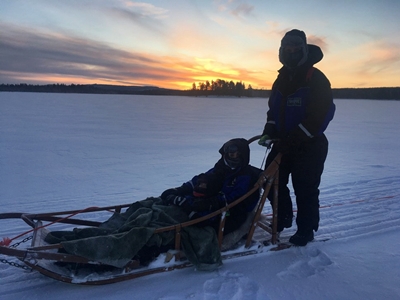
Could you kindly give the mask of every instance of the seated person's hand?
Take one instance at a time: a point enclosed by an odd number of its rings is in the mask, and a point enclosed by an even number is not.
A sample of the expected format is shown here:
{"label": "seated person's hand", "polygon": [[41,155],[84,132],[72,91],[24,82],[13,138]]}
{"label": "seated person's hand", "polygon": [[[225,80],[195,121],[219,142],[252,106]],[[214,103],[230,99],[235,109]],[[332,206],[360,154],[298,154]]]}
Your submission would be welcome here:
{"label": "seated person's hand", "polygon": [[169,205],[173,205],[177,206],[182,207],[188,202],[188,199],[187,198],[183,196],[179,196],[171,194],[172,195],[170,195],[166,197],[166,201],[168,204]]}
{"label": "seated person's hand", "polygon": [[166,190],[161,194],[160,198],[165,202],[167,202],[167,197],[171,195],[176,195],[178,194],[178,190],[175,188],[171,188]]}
{"label": "seated person's hand", "polygon": [[191,204],[190,207],[190,209],[197,212],[208,211],[214,211],[218,209],[219,207],[219,202],[217,197],[210,197],[206,198],[195,198]]}

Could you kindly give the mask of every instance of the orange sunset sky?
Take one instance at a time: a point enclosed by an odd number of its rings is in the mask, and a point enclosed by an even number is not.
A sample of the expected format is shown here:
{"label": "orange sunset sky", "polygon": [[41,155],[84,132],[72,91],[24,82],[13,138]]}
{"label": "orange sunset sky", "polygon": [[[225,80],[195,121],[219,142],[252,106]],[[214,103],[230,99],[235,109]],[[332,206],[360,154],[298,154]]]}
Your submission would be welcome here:
{"label": "orange sunset sky", "polygon": [[281,38],[286,31],[297,28],[306,32],[309,43],[321,46],[325,58],[315,66],[322,70],[330,80],[333,88],[352,87],[400,87],[400,33],[400,0],[335,0],[282,1],[188,0],[149,1],[105,0],[71,0],[65,1],[39,0],[31,1],[15,0],[2,2],[0,12],[0,83],[47,84],[51,83],[80,84],[154,85],[162,88],[190,89],[194,83],[219,79],[239,81],[258,89],[270,89],[281,65],[278,60],[278,51]]}

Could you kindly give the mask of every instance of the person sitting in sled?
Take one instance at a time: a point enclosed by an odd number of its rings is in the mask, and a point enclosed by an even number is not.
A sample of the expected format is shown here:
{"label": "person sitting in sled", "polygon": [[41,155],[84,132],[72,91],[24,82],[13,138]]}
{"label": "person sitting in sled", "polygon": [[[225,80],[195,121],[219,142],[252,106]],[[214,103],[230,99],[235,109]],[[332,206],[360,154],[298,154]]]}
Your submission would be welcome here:
{"label": "person sitting in sled", "polygon": [[[204,216],[233,202],[248,192],[254,185],[258,179],[261,170],[254,167],[249,164],[250,158],[250,149],[247,139],[238,138],[229,140],[219,150],[221,157],[213,168],[204,173],[195,176],[190,180],[184,183],[180,187],[168,189],[161,194],[164,204],[178,206],[188,213],[189,219],[195,219],[199,217]],[[254,209],[259,197],[258,190],[244,201],[230,209],[226,219],[224,234],[227,234],[239,228],[246,220],[248,213]],[[217,229],[219,225],[219,217],[216,217],[201,223],[201,225],[210,225]]]}
{"label": "person sitting in sled", "polygon": [[[155,233],[156,229],[180,224],[210,213],[231,203],[247,193],[257,181],[261,170],[249,165],[250,149],[246,139],[234,139],[225,143],[219,150],[221,157],[214,167],[205,173],[197,175],[180,187],[166,190],[160,197],[151,197],[133,203],[123,212],[115,212],[109,219],[97,226],[93,226],[64,231],[50,231],[45,238],[45,242],[52,244],[61,243],[63,252],[84,257],[91,261],[99,262],[116,267],[122,268],[134,258],[144,265],[151,261],[161,253],[174,248],[176,233],[172,230]],[[203,222],[199,225],[183,227],[180,235],[182,249],[189,261],[199,269],[215,270],[221,263],[221,255],[217,237],[220,216]],[[247,220],[248,214],[257,204],[259,193],[256,191],[239,204],[231,208],[225,219],[224,235],[237,230]],[[231,245],[236,239],[228,239]]]}

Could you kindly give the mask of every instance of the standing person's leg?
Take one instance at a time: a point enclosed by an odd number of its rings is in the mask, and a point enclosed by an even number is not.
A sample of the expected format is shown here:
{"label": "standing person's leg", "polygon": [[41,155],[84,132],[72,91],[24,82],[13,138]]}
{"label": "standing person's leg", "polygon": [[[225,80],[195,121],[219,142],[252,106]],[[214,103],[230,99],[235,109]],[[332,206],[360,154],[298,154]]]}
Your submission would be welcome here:
{"label": "standing person's leg", "polygon": [[298,156],[295,159],[292,172],[292,181],[296,197],[297,209],[297,214],[296,221],[298,229],[295,235],[291,238],[291,242],[297,245],[302,246],[313,239],[313,231],[318,231],[319,219],[319,186],[328,149],[328,142],[325,136],[317,137],[313,142],[303,144]]}

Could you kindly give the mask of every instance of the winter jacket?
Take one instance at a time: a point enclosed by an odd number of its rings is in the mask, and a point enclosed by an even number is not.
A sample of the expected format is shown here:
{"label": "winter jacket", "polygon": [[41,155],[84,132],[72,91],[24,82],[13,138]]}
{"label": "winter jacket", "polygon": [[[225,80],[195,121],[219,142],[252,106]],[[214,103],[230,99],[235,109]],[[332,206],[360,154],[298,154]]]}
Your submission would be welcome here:
{"label": "winter jacket", "polygon": [[[245,194],[253,187],[256,182],[261,171],[261,170],[249,165],[234,171],[233,173],[226,174],[224,181],[223,179],[222,187],[218,195],[214,197],[218,200],[218,208],[221,208],[233,202]],[[255,206],[256,202],[258,199],[258,195],[253,195],[244,201],[245,205],[241,206],[247,212],[251,211]],[[190,183],[190,186],[194,186],[196,184],[197,176],[195,176],[191,181],[185,184]],[[215,173],[217,169],[213,168],[206,173]]]}
{"label": "winter jacket", "polygon": [[[321,50],[318,46],[312,45],[308,45],[309,52],[307,62],[293,71],[285,66],[279,70],[279,74],[273,85],[270,97],[268,103],[269,109],[267,113],[267,122],[262,135],[268,134],[273,138],[278,138],[282,139],[291,135],[300,136],[304,140],[322,135],[334,115],[335,109],[329,80],[325,76],[322,72],[312,66],[322,59],[323,55]],[[276,126],[274,132],[271,132],[271,124]]]}
{"label": "winter jacket", "polygon": [[[215,166],[206,173],[215,173],[221,180],[221,188],[219,193],[211,199],[212,201],[212,209],[199,212],[199,215],[206,215],[233,202],[248,192],[255,184],[262,170],[249,165],[250,157],[250,149],[247,140],[243,139],[234,139],[224,144],[219,151],[221,155],[220,160],[215,165]],[[226,165],[224,161],[224,146],[230,142],[235,143],[239,148],[241,155],[241,163],[240,167],[233,170]],[[230,211],[231,214],[244,214],[252,210],[255,206],[258,200],[258,191],[256,191],[239,205],[234,207]],[[185,190],[186,197],[194,199],[191,195],[200,175],[196,175],[189,181],[183,184],[181,188]],[[188,201],[188,205],[190,205],[190,201]]]}

